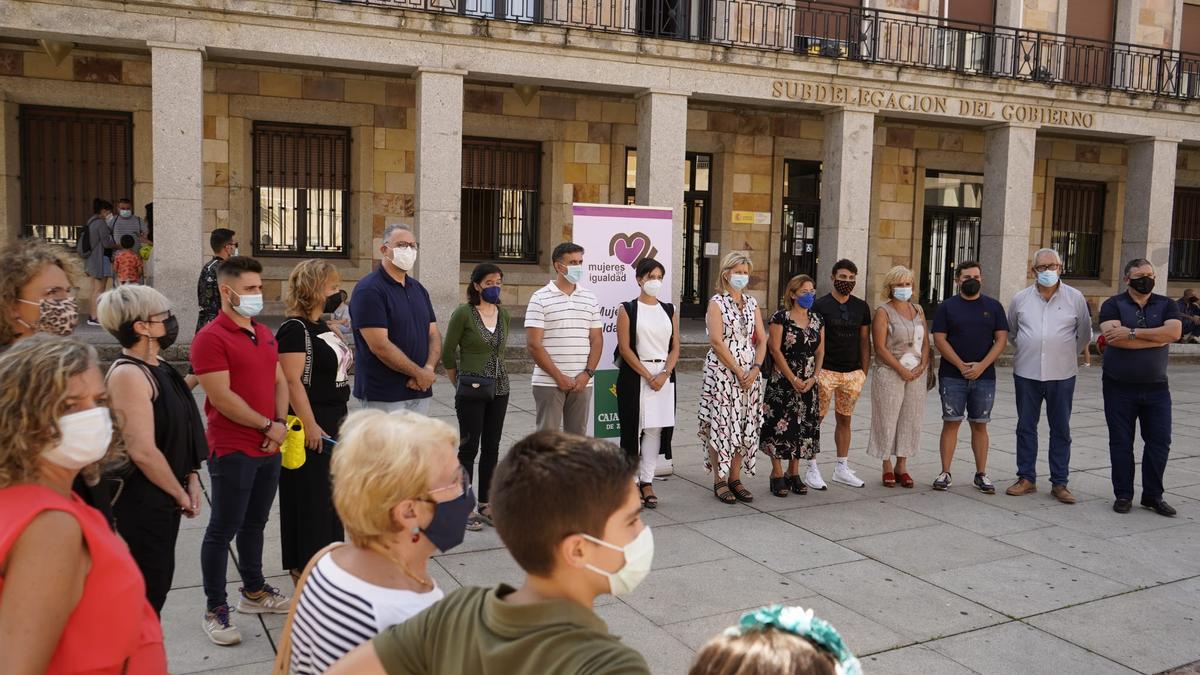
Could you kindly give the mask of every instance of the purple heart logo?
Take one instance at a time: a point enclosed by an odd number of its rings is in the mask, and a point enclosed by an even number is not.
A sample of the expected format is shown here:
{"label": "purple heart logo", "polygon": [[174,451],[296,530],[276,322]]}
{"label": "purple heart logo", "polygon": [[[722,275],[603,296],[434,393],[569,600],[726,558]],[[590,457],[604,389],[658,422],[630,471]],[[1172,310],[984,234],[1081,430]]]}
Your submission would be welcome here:
{"label": "purple heart logo", "polygon": [[614,235],[610,242],[610,253],[623,263],[630,266],[634,266],[647,256],[651,256],[656,252],[651,247],[651,243],[647,235],[641,232],[636,232],[631,235],[620,233]]}

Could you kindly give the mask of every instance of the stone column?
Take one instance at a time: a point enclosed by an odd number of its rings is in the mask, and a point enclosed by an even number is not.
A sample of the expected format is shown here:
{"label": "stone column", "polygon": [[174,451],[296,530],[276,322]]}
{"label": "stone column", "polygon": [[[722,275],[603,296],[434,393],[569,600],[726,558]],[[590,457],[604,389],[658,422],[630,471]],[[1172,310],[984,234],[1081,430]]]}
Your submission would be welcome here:
{"label": "stone column", "polygon": [[833,264],[843,257],[855,262],[859,270],[856,293],[870,301],[875,291],[869,273],[868,249],[872,183],[874,131],[874,113],[840,109],[825,113],[825,125],[818,255],[817,287],[822,294],[833,287],[830,280]]}
{"label": "stone column", "polygon": [[1002,125],[987,129],[980,251],[985,292],[1006,306],[1017,292],[1026,285],[1029,251],[1036,136],[1036,128],[1030,126]]}
{"label": "stone column", "polygon": [[672,283],[671,296],[677,304],[681,296],[683,276],[684,253],[682,244],[684,231],[682,200],[687,130],[687,94],[677,92],[647,91],[637,96],[637,148],[636,201],[637,205],[673,207],[673,226],[672,257],[670,261],[659,260],[672,270]]}
{"label": "stone column", "polygon": [[1127,186],[1119,267],[1116,274],[1118,286],[1126,262],[1134,258],[1145,258],[1155,266],[1157,282],[1156,291],[1166,293],[1174,198],[1178,139],[1151,138],[1131,142],[1128,146]]}
{"label": "stone column", "polygon": [[196,280],[203,261],[202,232],[203,68],[204,50],[201,46],[149,42],[152,60],[152,145],[155,249],[153,255],[154,285],[170,299],[173,310],[179,321],[180,343],[191,342],[197,318]]}
{"label": "stone column", "polygon": [[460,286],[462,130],[463,126],[463,78],[466,71],[430,68],[420,68],[416,73],[415,184],[415,231],[420,246],[416,274],[429,293],[440,324],[444,328],[453,309],[463,301]]}

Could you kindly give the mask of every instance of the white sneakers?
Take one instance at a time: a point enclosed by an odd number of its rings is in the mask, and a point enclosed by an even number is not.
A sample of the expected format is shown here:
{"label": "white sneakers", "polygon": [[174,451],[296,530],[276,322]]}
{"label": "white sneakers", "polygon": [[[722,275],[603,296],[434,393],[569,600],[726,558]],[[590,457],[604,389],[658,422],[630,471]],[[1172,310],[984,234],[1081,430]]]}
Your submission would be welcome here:
{"label": "white sneakers", "polygon": [[819,467],[814,463],[810,463],[805,474],[804,483],[812,489],[822,491],[827,490],[827,485],[821,475]]}
{"label": "white sneakers", "polygon": [[845,462],[838,462],[833,473],[832,480],[855,488],[861,488],[865,485],[864,481],[857,477],[853,470]]}
{"label": "white sneakers", "polygon": [[222,646],[234,645],[240,643],[242,638],[239,630],[232,622],[230,618],[230,608],[225,604],[212,611],[206,612],[202,625],[205,632],[211,641],[215,644]]}
{"label": "white sneakers", "polygon": [[672,460],[660,456],[656,465],[654,473],[655,477],[663,477],[673,475],[673,464]]}

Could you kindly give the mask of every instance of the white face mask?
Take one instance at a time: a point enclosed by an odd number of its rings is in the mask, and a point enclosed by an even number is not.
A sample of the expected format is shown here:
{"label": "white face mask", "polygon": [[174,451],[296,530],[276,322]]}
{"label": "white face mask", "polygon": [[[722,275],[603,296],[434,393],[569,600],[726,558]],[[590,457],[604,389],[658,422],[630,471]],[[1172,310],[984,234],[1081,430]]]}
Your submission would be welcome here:
{"label": "white face mask", "polygon": [[653,537],[649,526],[644,526],[638,536],[623,548],[586,534],[581,535],[586,539],[597,544],[623,553],[625,560],[624,566],[616,572],[609,572],[589,564],[585,568],[608,578],[610,587],[610,593],[615,596],[625,595],[633,591],[644,579],[651,569],[654,551]]}
{"label": "white face mask", "polygon": [[122,218],[130,218],[132,215],[132,211],[128,209],[121,209],[119,213]]}
{"label": "white face mask", "polygon": [[646,294],[657,297],[663,286],[663,281],[660,279],[651,279],[644,282],[643,289]]}
{"label": "white face mask", "polygon": [[739,291],[743,289],[748,285],[749,277],[747,274],[734,273],[730,275],[729,280],[731,287]]}
{"label": "white face mask", "polygon": [[239,300],[239,304],[233,307],[234,311],[246,318],[252,318],[258,315],[263,309],[263,298],[262,294],[251,295],[247,294],[245,295],[238,295]]}
{"label": "white face mask", "polygon": [[911,299],[913,291],[911,287],[895,287],[893,290],[893,297],[898,300],[903,301],[907,301]]}
{"label": "white face mask", "polygon": [[66,415],[58,419],[58,425],[62,438],[58,445],[42,452],[42,457],[52,463],[63,468],[76,471],[95,463],[104,457],[107,452],[112,439],[113,426],[109,409],[105,407],[98,407]]}
{"label": "white face mask", "polygon": [[417,258],[417,249],[409,247],[393,247],[392,262],[399,268],[407,272],[413,267]]}

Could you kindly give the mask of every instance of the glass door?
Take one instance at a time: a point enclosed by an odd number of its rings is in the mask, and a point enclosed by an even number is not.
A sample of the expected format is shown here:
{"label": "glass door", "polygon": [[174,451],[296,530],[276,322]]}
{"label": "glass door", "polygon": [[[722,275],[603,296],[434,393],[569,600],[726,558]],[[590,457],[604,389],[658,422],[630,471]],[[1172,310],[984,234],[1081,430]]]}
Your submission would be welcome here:
{"label": "glass door", "polygon": [[689,317],[703,316],[707,299],[712,290],[708,280],[708,268],[704,255],[704,246],[709,238],[712,154],[687,152],[685,162],[683,255],[684,261],[681,304],[681,315]]}
{"label": "glass door", "polygon": [[982,175],[928,171],[926,179],[923,238],[925,249],[918,283],[921,303],[929,316],[939,303],[955,293],[954,268],[964,260],[978,260],[980,251],[982,187]]}
{"label": "glass door", "polygon": [[781,297],[788,282],[795,275],[806,274],[815,280],[818,260],[818,238],[820,214],[820,190],[821,164],[817,162],[792,160],[785,160],[782,212],[782,217],[779,292]]}

